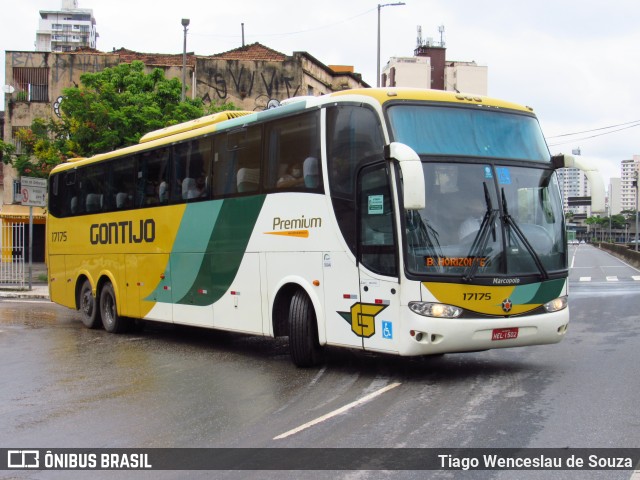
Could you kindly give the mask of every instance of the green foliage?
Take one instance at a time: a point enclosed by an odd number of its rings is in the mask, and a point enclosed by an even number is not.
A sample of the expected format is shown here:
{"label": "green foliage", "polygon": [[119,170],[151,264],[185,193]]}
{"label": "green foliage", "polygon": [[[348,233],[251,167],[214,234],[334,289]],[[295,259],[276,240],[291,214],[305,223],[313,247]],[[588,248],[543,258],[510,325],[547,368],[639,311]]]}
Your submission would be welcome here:
{"label": "green foliage", "polygon": [[608,227],[610,223],[612,229],[624,229],[627,218],[622,214],[617,214],[610,217],[607,216],[603,217],[595,216],[589,217],[584,221],[588,225],[592,225],[602,227]]}
{"label": "green foliage", "polygon": [[200,99],[187,99],[181,103],[182,84],[179,79],[166,79],[163,70],[157,68],[146,75],[144,64],[138,60],[128,64],[123,64],[94,73],[83,74],[80,78],[81,86],[63,89],[64,99],[61,104],[61,118],[54,120],[36,119],[30,129],[23,129],[16,136],[23,146],[23,154],[17,155],[11,145],[0,143],[3,162],[12,164],[21,175],[46,176],[53,167],[69,158],[87,157],[138,143],[139,139],[148,132],[187,121],[218,111],[237,109],[233,104],[228,104],[206,108]]}

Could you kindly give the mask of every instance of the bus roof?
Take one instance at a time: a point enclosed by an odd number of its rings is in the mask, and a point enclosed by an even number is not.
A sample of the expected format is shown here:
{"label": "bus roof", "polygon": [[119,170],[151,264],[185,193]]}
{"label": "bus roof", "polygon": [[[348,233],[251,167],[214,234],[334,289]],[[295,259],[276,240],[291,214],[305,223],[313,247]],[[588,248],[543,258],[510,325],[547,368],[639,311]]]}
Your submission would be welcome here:
{"label": "bus roof", "polygon": [[224,111],[147,133],[140,139],[141,143],[110,152],[98,154],[89,158],[70,159],[66,162],[55,167],[53,173],[85,164],[134,153],[199,136],[256,122],[288,115],[298,111],[333,103],[338,99],[342,101],[362,101],[367,98],[381,105],[393,101],[418,101],[467,105],[474,105],[501,108],[532,113],[534,109],[517,104],[485,96],[445,91],[413,88],[360,88],[341,91],[318,97],[302,97],[288,99],[279,107],[259,112],[241,111]]}
{"label": "bus roof", "polygon": [[359,89],[345,90],[333,93],[327,96],[334,98],[349,95],[356,95],[367,96],[375,99],[381,104],[392,101],[405,100],[448,103],[471,104],[481,105],[522,111],[531,113],[534,109],[519,104],[481,95],[437,90],[413,88],[374,88],[366,89],[363,88]]}

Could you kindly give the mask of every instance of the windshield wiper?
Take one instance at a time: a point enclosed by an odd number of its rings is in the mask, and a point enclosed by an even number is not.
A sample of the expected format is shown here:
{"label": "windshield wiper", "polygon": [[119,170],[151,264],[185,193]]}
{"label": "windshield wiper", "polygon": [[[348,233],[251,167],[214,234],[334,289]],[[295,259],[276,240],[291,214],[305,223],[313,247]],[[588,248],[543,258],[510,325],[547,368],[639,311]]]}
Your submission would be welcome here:
{"label": "windshield wiper", "polygon": [[413,211],[407,211],[407,234],[409,247],[416,251],[420,247],[424,247],[428,254],[437,259],[443,256],[439,239],[439,232],[431,226],[429,220],[425,223],[417,212]]}
{"label": "windshield wiper", "polygon": [[476,274],[480,265],[479,259],[479,255],[484,253],[491,234],[494,242],[496,241],[496,236],[495,221],[500,211],[493,208],[491,198],[485,181],[483,183],[485,201],[487,208],[478,232],[475,237],[468,255],[472,260],[472,264],[464,269],[463,276],[463,281],[471,282]]}
{"label": "windshield wiper", "polygon": [[540,258],[517,224],[514,218],[509,214],[504,189],[503,187],[501,191],[502,196],[503,212],[503,220],[506,226],[511,228],[530,254],[543,279],[548,279],[549,275]]}

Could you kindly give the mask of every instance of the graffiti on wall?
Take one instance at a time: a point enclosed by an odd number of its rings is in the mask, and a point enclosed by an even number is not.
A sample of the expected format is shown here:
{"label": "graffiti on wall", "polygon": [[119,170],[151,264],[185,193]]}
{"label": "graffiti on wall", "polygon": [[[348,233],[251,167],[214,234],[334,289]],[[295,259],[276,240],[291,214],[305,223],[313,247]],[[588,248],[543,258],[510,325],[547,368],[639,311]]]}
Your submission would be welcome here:
{"label": "graffiti on wall", "polygon": [[232,101],[235,97],[246,104],[247,99],[253,99],[252,109],[257,110],[263,110],[278,106],[281,100],[297,96],[301,86],[295,84],[295,78],[287,69],[269,65],[254,69],[242,64],[229,62],[226,71],[221,72],[217,70],[205,71],[205,75],[198,75],[198,93],[206,104],[221,101]]}
{"label": "graffiti on wall", "polygon": [[94,73],[99,72],[107,68],[116,66],[120,63],[118,55],[109,56],[91,55],[56,55],[55,61],[52,67],[52,80],[54,83],[61,82],[67,82],[72,83],[74,78],[79,78],[79,75],[90,72]]}
{"label": "graffiti on wall", "polygon": [[[12,52],[10,64],[12,68],[19,67],[42,68],[51,68],[52,75],[51,80],[53,83],[62,82],[71,82],[76,77],[83,73],[90,72],[98,72],[103,70],[108,67],[116,66],[119,62],[119,57],[116,55],[63,55],[38,52]],[[53,58],[53,65],[48,64]]]}

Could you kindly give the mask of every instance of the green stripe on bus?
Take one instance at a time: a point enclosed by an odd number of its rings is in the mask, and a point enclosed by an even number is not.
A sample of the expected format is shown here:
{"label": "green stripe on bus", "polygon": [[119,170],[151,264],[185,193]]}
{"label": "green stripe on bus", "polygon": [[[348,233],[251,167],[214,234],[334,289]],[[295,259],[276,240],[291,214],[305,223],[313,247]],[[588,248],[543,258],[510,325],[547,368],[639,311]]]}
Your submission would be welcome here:
{"label": "green stripe on bus", "polygon": [[566,279],[563,278],[561,279],[550,280],[542,282],[540,287],[537,292],[535,296],[530,303],[533,304],[543,304],[548,302],[554,299],[559,297],[565,285]]}
{"label": "green stripe on bus", "polygon": [[175,303],[201,306],[210,305],[218,301],[230,287],[237,274],[248,244],[266,197],[265,195],[254,196],[223,200],[203,256],[193,279],[172,277],[174,285],[178,283],[189,285],[187,291],[180,295],[174,290],[173,294]]}
{"label": "green stripe on bus", "polygon": [[165,270],[165,277],[171,280],[171,289],[167,290],[160,284],[145,300],[162,302],[201,306],[211,305],[220,299],[229,288],[237,273],[245,253],[250,238],[265,200],[266,195],[257,195],[216,201],[188,204],[183,215],[172,250],[170,261]]}

